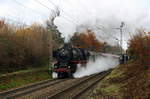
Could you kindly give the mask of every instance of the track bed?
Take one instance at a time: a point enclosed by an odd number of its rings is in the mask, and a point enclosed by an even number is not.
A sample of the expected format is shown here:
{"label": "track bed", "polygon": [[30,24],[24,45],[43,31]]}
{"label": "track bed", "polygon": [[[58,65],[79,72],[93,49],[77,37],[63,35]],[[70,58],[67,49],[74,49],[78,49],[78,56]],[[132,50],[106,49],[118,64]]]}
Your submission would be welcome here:
{"label": "track bed", "polygon": [[106,76],[111,70],[103,72],[96,74],[89,76],[81,78],[71,79],[59,79],[49,80],[42,82],[26,86],[27,87],[18,88],[14,90],[11,90],[6,92],[0,93],[0,99],[13,99],[11,98],[20,99],[53,99],[75,99],[77,98],[87,90],[88,90],[94,85]]}

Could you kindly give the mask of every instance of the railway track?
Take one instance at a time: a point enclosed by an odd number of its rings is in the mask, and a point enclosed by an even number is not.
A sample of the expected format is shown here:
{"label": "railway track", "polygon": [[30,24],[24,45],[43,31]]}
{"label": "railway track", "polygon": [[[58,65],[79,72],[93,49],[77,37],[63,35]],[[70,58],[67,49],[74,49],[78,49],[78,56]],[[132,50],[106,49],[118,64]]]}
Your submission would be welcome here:
{"label": "railway track", "polygon": [[102,72],[98,74],[87,77],[83,79],[82,79],[76,83],[71,86],[61,89],[63,90],[58,90],[57,93],[51,94],[52,95],[48,96],[48,99],[76,99],[87,90],[91,88],[92,87],[101,80],[108,74],[112,71],[110,70],[108,71]]}
{"label": "railway track", "polygon": [[86,77],[75,79],[55,79],[43,81],[37,83],[31,84],[27,86],[3,92],[0,93],[0,99],[33,99],[52,99],[75,99],[79,97],[81,95],[87,90],[89,89],[98,82],[102,79],[109,73],[112,71],[110,69],[109,71],[105,71],[98,74],[93,75]]}
{"label": "railway track", "polygon": [[36,83],[32,84],[22,87],[18,88],[3,92],[0,92],[0,99],[11,99],[16,97],[23,96],[30,93],[35,91],[38,90],[45,88],[49,86],[51,86],[57,84],[66,80],[68,79],[50,79],[48,80],[43,81]]}

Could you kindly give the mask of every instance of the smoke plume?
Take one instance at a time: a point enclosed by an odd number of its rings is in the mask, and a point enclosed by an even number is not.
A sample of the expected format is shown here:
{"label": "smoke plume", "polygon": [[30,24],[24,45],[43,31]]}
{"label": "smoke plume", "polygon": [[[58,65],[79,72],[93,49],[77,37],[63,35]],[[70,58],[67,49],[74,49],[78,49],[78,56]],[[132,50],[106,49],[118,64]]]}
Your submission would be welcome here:
{"label": "smoke plume", "polygon": [[[62,5],[61,3],[60,8],[62,8],[64,12],[61,12],[60,17],[58,17],[55,21],[55,23],[58,27],[59,31],[63,33],[63,37],[64,35],[66,39],[66,42],[71,34],[72,36],[74,32],[81,32],[87,30],[85,29],[90,29],[96,33],[98,39],[112,45],[116,45],[119,43],[120,37],[120,31],[114,28],[119,28],[121,23],[121,21],[125,22],[125,26],[123,28],[123,48],[127,50],[127,43],[130,38],[129,32],[133,33],[138,28],[144,27],[145,30],[149,31],[150,29],[149,20],[150,22],[150,9],[149,5],[150,1],[148,0],[63,0]],[[66,19],[63,18],[66,14],[65,13],[70,16],[70,20],[73,20],[70,22],[64,20]]]}
{"label": "smoke plume", "polygon": [[88,62],[86,67],[84,67],[79,64],[78,65],[77,71],[75,72],[74,77],[77,78],[83,77],[86,76],[93,74],[94,74],[107,70],[115,67],[119,64],[118,57],[115,56],[110,54],[103,54],[103,56],[98,57],[95,61],[95,62],[92,60],[91,60]]}

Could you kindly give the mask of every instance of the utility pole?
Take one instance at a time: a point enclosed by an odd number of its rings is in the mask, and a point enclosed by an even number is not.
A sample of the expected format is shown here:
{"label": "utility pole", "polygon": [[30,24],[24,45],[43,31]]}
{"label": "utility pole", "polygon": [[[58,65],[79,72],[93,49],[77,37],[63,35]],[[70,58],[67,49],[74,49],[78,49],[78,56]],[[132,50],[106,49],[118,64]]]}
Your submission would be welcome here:
{"label": "utility pole", "polygon": [[51,68],[52,64],[53,58],[53,33],[56,32],[57,27],[54,23],[54,19],[60,15],[60,11],[57,9],[56,8],[56,12],[51,16],[49,24],[48,22],[47,24],[49,28],[48,31],[49,29],[50,35],[50,39],[49,37],[50,43],[50,48],[49,51],[50,49],[49,63],[49,67],[51,70],[52,66]]}
{"label": "utility pole", "polygon": [[123,47],[122,49],[123,45],[123,30],[122,30],[124,25],[126,24],[123,22],[121,22],[121,24],[119,28],[113,28],[116,29],[120,30],[120,49],[122,55],[123,53]]}

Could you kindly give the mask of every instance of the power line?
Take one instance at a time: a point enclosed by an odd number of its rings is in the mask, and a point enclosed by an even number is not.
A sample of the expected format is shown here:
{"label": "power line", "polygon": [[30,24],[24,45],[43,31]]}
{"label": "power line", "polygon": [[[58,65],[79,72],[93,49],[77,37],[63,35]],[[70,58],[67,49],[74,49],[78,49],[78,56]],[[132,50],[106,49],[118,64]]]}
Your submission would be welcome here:
{"label": "power line", "polygon": [[[51,9],[39,1],[37,0],[33,0],[35,1],[39,4],[51,11],[52,11],[52,13],[56,14],[54,10]],[[76,23],[71,20],[70,20],[67,18],[63,16],[62,16],[65,20],[68,20],[66,21],[76,24],[78,23]],[[71,22],[71,21],[72,21],[73,22]]]}
{"label": "power line", "polygon": [[52,2],[53,1],[48,0],[48,2],[49,2],[56,7],[58,6],[56,5]]}
{"label": "power line", "polygon": [[[17,4],[23,7],[31,10],[36,13],[38,14],[40,13],[36,10],[30,8],[26,6],[20,2],[19,2],[16,0],[14,0]],[[43,13],[41,14],[45,16],[45,14]],[[37,12],[38,12],[39,13],[37,13]]]}
{"label": "power line", "polygon": [[[9,16],[14,17],[13,19],[11,18],[2,17],[0,16],[1,19],[4,20],[13,22],[14,25],[14,21],[17,25],[18,24],[22,25],[27,26],[25,23],[14,20],[15,19],[19,19],[17,18],[13,16],[11,16],[11,14],[6,15]],[[17,4],[23,7],[31,10],[35,12],[36,11],[37,13],[37,11],[30,8],[21,3],[16,0],[14,0]],[[45,14],[43,13],[41,14],[45,16]],[[38,14],[39,14],[39,13],[38,12]]]}
{"label": "power line", "polygon": [[[65,16],[63,17],[68,16],[66,18],[68,17],[70,20],[71,21],[76,24],[78,24],[78,22],[72,20],[75,20],[69,16],[63,11],[64,10],[59,8],[61,11],[64,12]],[[48,0],[48,2],[50,2],[56,9],[57,7],[58,9],[57,5],[52,2],[53,1]],[[67,20],[68,20],[69,19],[67,19]]]}
{"label": "power line", "polygon": [[[71,19],[76,20],[72,18],[66,13],[65,13],[65,11],[63,9],[59,8],[63,13],[64,11],[64,14],[67,14],[64,16],[66,16]],[[54,7],[58,8],[57,5],[50,0],[47,1],[50,2]],[[77,24],[78,23],[79,24],[77,21],[73,21]]]}
{"label": "power line", "polygon": [[[51,11],[53,14],[57,14],[55,12],[53,9],[51,9],[42,3],[39,0],[33,0],[39,4]],[[36,11],[37,12],[36,10],[34,10],[24,5],[24,4],[21,3],[16,0],[14,0],[17,4],[25,8],[27,8],[30,9],[35,12]],[[67,18],[68,16],[67,17],[66,16],[62,16],[66,20],[72,23],[73,22],[74,24],[78,24],[70,19]],[[49,1],[54,7],[58,8],[53,2]],[[45,16],[45,14],[42,13],[42,15],[44,15]],[[64,12],[63,10],[62,10]],[[70,18],[70,17],[69,17]],[[72,22],[71,21],[72,21]]]}
{"label": "power line", "polygon": [[37,0],[33,0],[36,2],[49,10],[53,13],[55,14],[55,11],[52,9],[51,9],[39,1]]}
{"label": "power line", "polygon": [[[49,10],[53,13],[56,14],[54,10],[51,9],[39,1],[37,0],[35,0],[36,2]],[[31,10],[36,11],[32,9],[17,1],[15,0],[14,0],[17,4],[25,8],[31,9]],[[9,18],[10,19],[6,18],[9,20],[13,22],[16,22],[18,24],[25,24],[15,20],[14,19],[18,19],[16,17],[13,19]],[[66,21],[67,19],[67,21],[72,23],[69,19],[64,16],[63,16]],[[75,22],[74,24],[76,24]],[[10,15],[9,14],[9,16],[10,16]]]}
{"label": "power line", "polygon": [[[67,12],[66,14],[64,10],[59,8],[63,13],[64,11],[65,16],[66,16],[71,19],[76,20],[72,18],[67,14]],[[50,0],[48,0],[53,6],[57,8],[57,5]],[[75,22],[79,23],[76,21],[75,21]]]}

